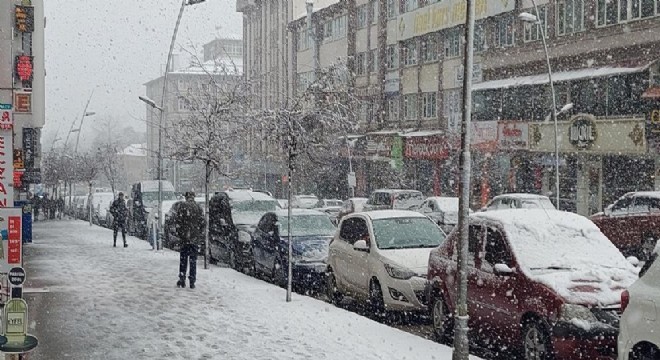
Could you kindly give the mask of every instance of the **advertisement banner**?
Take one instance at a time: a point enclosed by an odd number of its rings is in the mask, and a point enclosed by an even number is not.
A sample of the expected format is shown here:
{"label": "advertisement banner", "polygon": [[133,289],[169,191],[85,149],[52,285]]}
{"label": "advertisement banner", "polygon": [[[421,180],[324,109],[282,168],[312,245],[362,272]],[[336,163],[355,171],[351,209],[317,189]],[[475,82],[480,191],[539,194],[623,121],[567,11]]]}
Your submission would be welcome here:
{"label": "advertisement banner", "polygon": [[450,145],[446,137],[442,135],[432,135],[428,136],[407,136],[405,144],[405,156],[410,159],[429,160],[442,160],[448,158],[450,150]]}
{"label": "advertisement banner", "polygon": [[23,128],[23,147],[24,165],[26,169],[33,168],[35,163],[35,150],[36,152],[35,135],[36,131],[32,128]]}
{"label": "advertisement banner", "polygon": [[497,146],[498,126],[498,121],[471,121],[472,141],[472,149],[487,152],[496,150]]}
{"label": "advertisement banner", "polygon": [[31,102],[31,93],[25,92],[16,92],[14,96],[14,113],[32,113]]}
{"label": "advertisement banner", "polygon": [[498,124],[498,148],[502,150],[525,150],[529,148],[529,128],[528,123],[516,121],[500,121]]}
{"label": "advertisement banner", "polygon": [[22,265],[22,208],[0,208],[0,235],[2,239],[1,243],[2,247],[0,254],[0,273],[8,273],[11,268]]}
{"label": "advertisement banner", "polygon": [[0,208],[10,208],[14,206],[13,181],[13,160],[12,137],[12,131],[0,130]]}

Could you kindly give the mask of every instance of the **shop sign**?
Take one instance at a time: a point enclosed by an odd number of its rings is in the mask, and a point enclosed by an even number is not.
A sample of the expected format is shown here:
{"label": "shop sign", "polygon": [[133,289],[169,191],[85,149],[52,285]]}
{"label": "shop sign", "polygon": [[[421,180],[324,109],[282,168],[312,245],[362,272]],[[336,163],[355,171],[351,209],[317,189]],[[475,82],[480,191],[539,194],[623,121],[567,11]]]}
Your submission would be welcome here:
{"label": "shop sign", "polygon": [[587,115],[578,115],[570,122],[569,133],[569,140],[572,145],[581,150],[590,148],[596,140],[597,134],[596,125],[593,116]]}
{"label": "shop sign", "polygon": [[14,169],[24,169],[24,164],[23,151],[20,149],[14,149],[13,152],[13,161]]}
{"label": "shop sign", "polygon": [[31,104],[31,93],[24,93],[16,92],[14,99],[14,113],[32,113]]}
{"label": "shop sign", "polygon": [[446,138],[440,135],[432,135],[430,136],[414,136],[406,137],[405,144],[405,157],[410,159],[425,160],[441,160],[446,159],[449,155],[449,144]]}
{"label": "shop sign", "polygon": [[33,73],[33,57],[25,55],[16,56],[16,73],[20,81],[31,81]]}
{"label": "shop sign", "polygon": [[647,130],[646,132],[647,136],[647,140],[649,147],[649,152],[660,153],[660,109],[653,109],[649,114],[647,124]]}
{"label": "shop sign", "polygon": [[0,130],[11,130],[13,127],[13,118],[12,105],[10,104],[0,104]]}
{"label": "shop sign", "polygon": [[23,6],[17,5],[15,8],[15,24],[17,32],[29,33],[34,31],[34,6]]}
{"label": "shop sign", "polygon": [[527,149],[529,145],[529,127],[527,123],[524,122],[508,121],[498,123],[498,148],[505,150],[512,150]]}
{"label": "shop sign", "polygon": [[13,174],[13,185],[15,189],[19,189],[23,187],[22,179],[23,173],[24,175],[24,170],[15,170]]}
{"label": "shop sign", "polygon": [[473,121],[471,124],[471,130],[472,134],[471,138],[472,142],[472,148],[481,151],[493,151],[497,149],[498,121]]}
{"label": "shop sign", "polygon": [[0,208],[10,208],[14,206],[13,183],[13,160],[12,137],[12,131],[1,130],[0,133]]}
{"label": "shop sign", "polygon": [[[398,24],[399,36],[398,40],[404,40],[428,33],[464,24],[467,11],[467,5],[465,0],[444,0],[431,5],[426,6],[414,11],[405,13],[399,16]],[[515,7],[515,0],[476,0],[475,9],[476,20],[482,19],[503,13],[513,11]]]}
{"label": "shop sign", "polygon": [[0,234],[2,241],[0,241],[1,246],[0,253],[0,272],[4,273],[8,273],[11,268],[22,265],[22,230],[21,226],[22,212],[22,208],[0,208]]}
{"label": "shop sign", "polygon": [[23,148],[24,164],[25,168],[33,168],[35,159],[36,148],[36,144],[38,141],[38,132],[33,128],[23,128]]}

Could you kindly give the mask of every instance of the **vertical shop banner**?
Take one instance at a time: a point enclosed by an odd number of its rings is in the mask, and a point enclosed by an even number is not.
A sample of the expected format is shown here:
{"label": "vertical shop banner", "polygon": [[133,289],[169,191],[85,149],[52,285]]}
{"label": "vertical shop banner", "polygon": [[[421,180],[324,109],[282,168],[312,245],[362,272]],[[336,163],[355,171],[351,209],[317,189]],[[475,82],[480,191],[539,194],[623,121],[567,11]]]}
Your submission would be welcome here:
{"label": "vertical shop banner", "polygon": [[0,260],[0,273],[8,273],[11,268],[22,265],[22,208],[0,208],[0,230],[2,249],[0,249],[0,254],[2,257]]}
{"label": "vertical shop banner", "polygon": [[12,130],[0,130],[0,208],[10,208],[14,206],[13,181],[13,157],[12,134]]}
{"label": "vertical shop banner", "polygon": [[34,168],[34,157],[35,152],[34,135],[35,129],[31,128],[23,128],[23,147],[24,167],[27,169]]}

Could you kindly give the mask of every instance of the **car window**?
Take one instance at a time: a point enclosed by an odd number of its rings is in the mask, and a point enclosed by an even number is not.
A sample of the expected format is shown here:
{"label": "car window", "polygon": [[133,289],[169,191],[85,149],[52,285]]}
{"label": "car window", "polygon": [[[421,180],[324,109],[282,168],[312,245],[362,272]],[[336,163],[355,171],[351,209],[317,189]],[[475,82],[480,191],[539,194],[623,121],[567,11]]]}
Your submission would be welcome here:
{"label": "car window", "polygon": [[649,211],[653,213],[655,213],[660,212],[660,199],[653,198],[649,198]]}
{"label": "car window", "polygon": [[620,215],[627,214],[633,199],[630,197],[626,197],[622,199],[621,199],[614,203],[611,210],[612,214],[613,215]]}
{"label": "car window", "polygon": [[347,219],[342,223],[340,231],[340,238],[345,241],[352,245],[358,240],[363,239],[367,239],[369,234],[367,225],[365,220],[358,217]]}
{"label": "car window", "polygon": [[638,196],[633,198],[632,205],[628,207],[628,211],[629,213],[640,214],[647,213],[649,212],[650,202],[651,202],[649,198],[641,196]]}
{"label": "car window", "polygon": [[[291,236],[311,236],[315,235],[326,236],[330,236],[334,235],[336,229],[327,215],[320,214],[318,215],[292,215],[291,230]],[[289,219],[286,215],[279,218],[280,234],[288,234]]]}
{"label": "car window", "polygon": [[432,201],[428,201],[428,207],[430,211],[430,212],[434,212],[436,211],[436,207],[434,202]]}
{"label": "car window", "polygon": [[441,245],[445,238],[444,234],[437,225],[426,217],[398,217],[373,220],[373,226],[376,243],[379,249],[431,248]]}
{"label": "car window", "polygon": [[276,215],[273,213],[267,213],[262,217],[257,226],[258,229],[263,232],[268,233],[275,230],[277,219]]}
{"label": "car window", "polygon": [[486,232],[486,239],[484,261],[481,265],[482,270],[489,272],[493,272],[494,266],[497,264],[504,264],[511,267],[512,261],[512,255],[507,247],[502,234],[498,229],[488,228]]}
{"label": "car window", "polygon": [[391,198],[389,193],[383,192],[377,192],[373,194],[372,195],[370,201],[372,205],[391,205]]}
{"label": "car window", "polygon": [[421,192],[404,192],[393,195],[395,199],[394,203],[392,204],[394,209],[409,209],[414,207],[418,205],[424,201],[424,197]]}
{"label": "car window", "polygon": [[[475,258],[480,249],[481,241],[483,237],[484,233],[483,226],[479,225],[469,225],[468,244],[468,265],[475,267]],[[457,255],[458,253],[458,247],[454,253]]]}

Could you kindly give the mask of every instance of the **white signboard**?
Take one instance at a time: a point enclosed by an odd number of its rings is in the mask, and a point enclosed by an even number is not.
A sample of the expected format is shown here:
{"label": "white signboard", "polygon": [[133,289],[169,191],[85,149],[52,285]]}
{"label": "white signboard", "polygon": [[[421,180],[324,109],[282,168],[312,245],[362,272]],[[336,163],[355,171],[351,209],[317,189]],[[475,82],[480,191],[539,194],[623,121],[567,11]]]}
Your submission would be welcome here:
{"label": "white signboard", "polygon": [[509,121],[507,122],[498,122],[498,148],[505,150],[509,150],[528,149],[529,145],[529,129],[528,124],[524,122]]}
{"label": "white signboard", "polygon": [[[399,16],[398,22],[399,32],[399,40],[404,40],[428,33],[456,26],[465,23],[466,11],[467,4],[466,0],[440,0],[439,2]],[[476,18],[477,20],[503,13],[513,11],[515,7],[515,0],[476,0]]]}
{"label": "white signboard", "polygon": [[12,134],[12,130],[0,130],[0,208],[10,208],[14,206],[13,181],[13,155]]}

